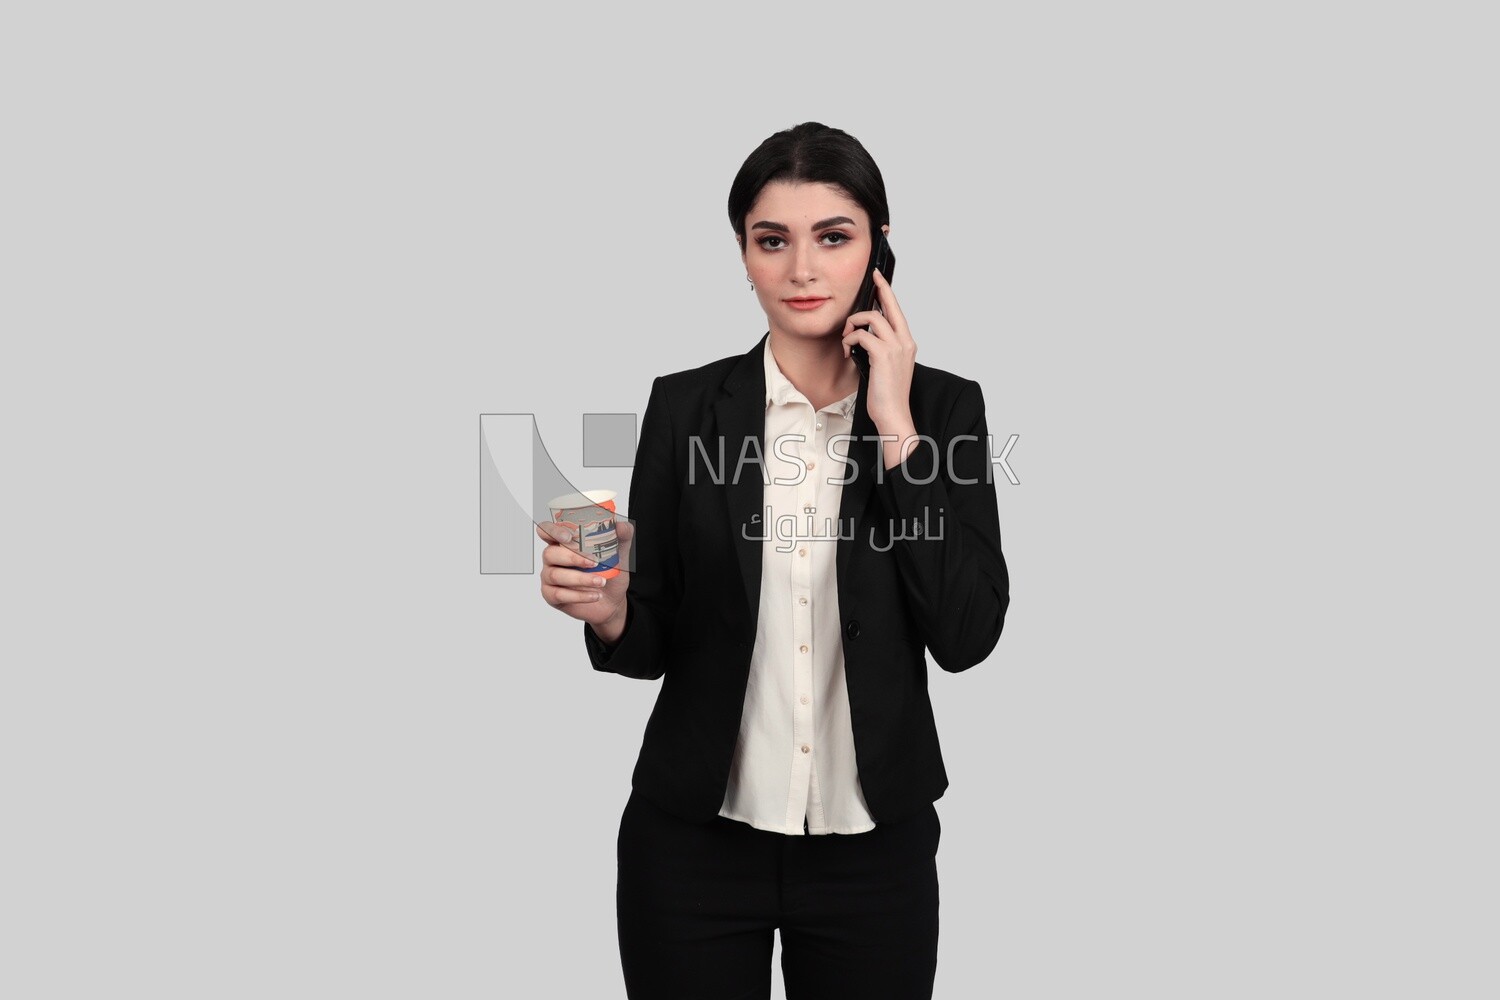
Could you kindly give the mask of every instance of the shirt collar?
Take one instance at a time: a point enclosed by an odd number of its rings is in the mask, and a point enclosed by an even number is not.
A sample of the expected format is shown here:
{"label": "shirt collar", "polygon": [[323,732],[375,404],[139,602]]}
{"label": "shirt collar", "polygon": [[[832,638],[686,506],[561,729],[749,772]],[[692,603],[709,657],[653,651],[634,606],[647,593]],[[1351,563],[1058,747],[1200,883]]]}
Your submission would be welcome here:
{"label": "shirt collar", "polygon": [[[771,349],[770,338],[767,336],[763,354],[765,371],[766,397],[767,408],[774,404],[784,404],[791,401],[811,404],[801,392],[787,379],[778,366]],[[846,418],[852,414],[856,401],[858,389],[842,399],[834,401],[826,405],[818,412],[835,413]]]}

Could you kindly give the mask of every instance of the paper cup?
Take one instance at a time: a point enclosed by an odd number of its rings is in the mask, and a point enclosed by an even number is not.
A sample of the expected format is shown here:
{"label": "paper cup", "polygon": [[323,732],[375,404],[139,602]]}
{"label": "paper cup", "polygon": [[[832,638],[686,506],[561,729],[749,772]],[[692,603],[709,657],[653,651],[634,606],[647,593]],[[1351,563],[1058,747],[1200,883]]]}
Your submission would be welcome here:
{"label": "paper cup", "polygon": [[616,530],[615,492],[608,490],[591,490],[580,493],[569,493],[551,500],[547,503],[554,523],[573,532],[573,540],[565,545],[589,557],[598,560],[598,566],[582,568],[587,572],[598,573],[606,579],[619,575],[619,545]]}

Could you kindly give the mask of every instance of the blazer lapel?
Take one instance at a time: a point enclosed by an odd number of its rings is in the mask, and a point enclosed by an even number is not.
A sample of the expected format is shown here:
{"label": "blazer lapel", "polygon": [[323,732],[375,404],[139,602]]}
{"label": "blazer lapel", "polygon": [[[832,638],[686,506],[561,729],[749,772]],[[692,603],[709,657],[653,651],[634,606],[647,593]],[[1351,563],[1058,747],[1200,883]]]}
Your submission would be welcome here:
{"label": "blazer lapel", "polygon": [[[848,442],[847,454],[856,467],[855,478],[842,487],[838,526],[841,533],[836,552],[836,580],[839,593],[845,593],[844,584],[852,550],[858,543],[860,530],[864,530],[864,516],[877,469],[876,463],[884,462],[879,440],[867,439],[877,433],[867,408],[868,378],[861,378],[857,395],[850,433],[854,439]],[[852,523],[854,529],[846,535],[846,527]]]}
{"label": "blazer lapel", "polygon": [[[762,351],[769,335],[768,331],[753,348],[737,362],[722,385],[723,393],[715,403],[717,430],[723,441],[727,478],[728,521],[744,587],[750,623],[757,622],[762,570],[762,534],[769,526],[763,524],[764,431],[766,400],[766,387]],[[738,465],[741,454],[748,460],[742,467]]]}
{"label": "blazer lapel", "polygon": [[[763,553],[762,535],[775,527],[765,523],[764,486],[768,448],[764,436],[767,391],[763,355],[769,332],[746,354],[739,359],[722,385],[723,392],[714,405],[718,433],[724,439],[729,523],[751,622],[758,619]],[[861,379],[857,395],[846,453],[856,465],[855,478],[843,485],[837,529],[841,536],[836,549],[836,582],[842,593],[852,548],[857,542],[877,467],[882,458],[879,441],[866,439],[877,432],[867,410],[868,379]],[[747,459],[736,477],[736,469],[741,454]]]}

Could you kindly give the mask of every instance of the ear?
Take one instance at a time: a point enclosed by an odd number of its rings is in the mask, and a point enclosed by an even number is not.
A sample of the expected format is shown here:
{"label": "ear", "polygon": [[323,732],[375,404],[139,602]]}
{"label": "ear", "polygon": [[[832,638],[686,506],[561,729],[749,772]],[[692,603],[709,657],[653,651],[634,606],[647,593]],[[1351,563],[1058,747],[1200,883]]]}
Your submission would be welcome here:
{"label": "ear", "polygon": [[881,226],[882,234],[889,235],[890,231],[890,227],[888,223]]}
{"label": "ear", "polygon": [[736,233],[736,243],[743,260],[746,255],[746,250],[743,237]]}

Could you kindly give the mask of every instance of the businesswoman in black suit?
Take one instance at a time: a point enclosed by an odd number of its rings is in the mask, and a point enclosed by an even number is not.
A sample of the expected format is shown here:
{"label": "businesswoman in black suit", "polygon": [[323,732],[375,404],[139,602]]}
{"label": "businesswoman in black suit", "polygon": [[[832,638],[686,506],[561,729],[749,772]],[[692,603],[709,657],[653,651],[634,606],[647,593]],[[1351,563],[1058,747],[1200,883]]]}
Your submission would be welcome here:
{"label": "businesswoman in black suit", "polygon": [[[1009,601],[982,392],[977,382],[917,363],[913,333],[888,283],[877,277],[880,310],[853,311],[877,230],[889,232],[889,214],[881,172],[860,142],[839,130],[809,122],[771,136],[747,158],[731,186],[728,211],[747,276],[770,327],[750,351],[655,379],[643,419],[626,520],[618,525],[632,571],[601,581],[552,523],[537,527],[545,546],[540,590],[546,602],[583,623],[585,647],[595,670],[663,682],[642,743],[618,837],[617,919],[627,995],[651,1000],[769,998],[774,931],[781,930],[787,997],[931,998],[936,968],[939,896],[935,861],[941,826],[933,804],[948,786],[927,687],[927,654],[949,673],[983,662],[998,641]],[[850,356],[855,344],[868,351],[868,378]]]}

